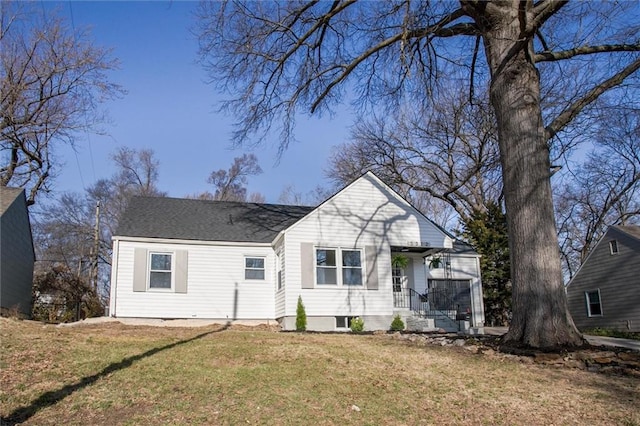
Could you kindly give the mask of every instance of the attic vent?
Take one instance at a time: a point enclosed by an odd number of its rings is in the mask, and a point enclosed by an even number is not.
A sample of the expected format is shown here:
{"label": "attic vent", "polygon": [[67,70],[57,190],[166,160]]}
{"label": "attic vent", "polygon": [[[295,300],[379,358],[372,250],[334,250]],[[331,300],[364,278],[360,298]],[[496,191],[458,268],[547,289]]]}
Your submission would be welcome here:
{"label": "attic vent", "polygon": [[228,219],[228,224],[233,225],[233,218],[231,214],[229,214]]}

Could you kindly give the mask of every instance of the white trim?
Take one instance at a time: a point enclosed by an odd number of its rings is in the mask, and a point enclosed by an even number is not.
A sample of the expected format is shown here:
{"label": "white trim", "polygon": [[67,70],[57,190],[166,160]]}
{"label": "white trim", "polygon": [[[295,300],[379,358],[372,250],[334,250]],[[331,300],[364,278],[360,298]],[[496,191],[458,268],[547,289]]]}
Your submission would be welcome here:
{"label": "white trim", "polygon": [[272,243],[242,242],[218,241],[196,240],[167,239],[144,237],[131,237],[113,236],[112,241],[136,242],[147,243],[167,244],[188,245],[218,246],[255,247],[272,247]]}
{"label": "white trim", "polygon": [[[244,254],[243,257],[243,276],[245,282],[262,282],[267,281],[266,272],[267,274],[267,267],[266,256],[262,255],[248,255]],[[253,268],[247,267],[246,263],[247,259],[262,259],[263,263],[263,268]],[[247,278],[246,275],[247,270],[258,271],[260,270],[263,271],[263,278]]]}
{"label": "white trim", "polygon": [[[176,257],[175,252],[171,251],[155,251],[149,250],[147,254],[147,291],[154,292],[175,292],[175,275],[176,267],[175,263],[176,261]],[[168,272],[170,275],[170,288],[155,287],[151,287],[152,259],[153,255],[167,255],[171,256],[171,266]],[[156,270],[155,272],[167,272],[163,270]]]}
{"label": "white trim", "polygon": [[[588,290],[584,291],[585,299],[587,310],[587,317],[591,318],[592,317],[602,317],[603,315],[603,310],[600,290],[599,288],[595,290]],[[589,297],[589,293],[597,293],[598,297],[598,304],[600,308],[600,313],[598,314],[592,314],[591,311],[591,303]]]}
{"label": "white trim", "polygon": [[[354,247],[340,247],[320,245],[313,247],[314,277],[314,288],[330,288],[334,289],[339,288],[345,289],[354,288],[366,288],[365,278],[366,278],[365,252],[364,248]],[[317,272],[318,268],[317,259],[317,250],[331,250],[336,253],[335,260],[336,264],[334,268],[336,272],[336,283],[319,284],[317,280]],[[355,251],[360,253],[360,258],[361,284],[344,284],[343,275],[343,251]],[[329,266],[320,268],[328,269],[332,267]],[[349,269],[358,269],[354,267],[346,267]]]}
{"label": "white trim", "polygon": [[119,241],[115,240],[113,241],[112,256],[112,262],[111,273],[110,286],[109,317],[116,317],[117,286],[118,279],[117,278],[118,271],[119,253]]}

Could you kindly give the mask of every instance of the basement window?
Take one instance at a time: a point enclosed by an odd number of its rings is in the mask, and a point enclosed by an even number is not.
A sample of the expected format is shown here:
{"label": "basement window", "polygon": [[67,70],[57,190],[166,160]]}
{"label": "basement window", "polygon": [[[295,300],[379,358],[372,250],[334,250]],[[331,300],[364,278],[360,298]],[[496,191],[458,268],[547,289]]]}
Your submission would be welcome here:
{"label": "basement window", "polygon": [[339,329],[350,329],[351,325],[351,321],[357,317],[349,316],[336,316],[336,328]]}

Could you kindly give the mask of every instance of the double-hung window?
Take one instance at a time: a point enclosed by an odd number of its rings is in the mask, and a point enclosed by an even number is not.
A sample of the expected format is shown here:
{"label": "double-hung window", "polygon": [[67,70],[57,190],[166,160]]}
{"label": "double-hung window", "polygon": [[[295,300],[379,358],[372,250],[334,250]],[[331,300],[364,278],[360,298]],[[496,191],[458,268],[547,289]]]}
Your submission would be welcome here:
{"label": "double-hung window", "polygon": [[359,286],[363,284],[362,250],[349,249],[334,249],[318,248],[316,251],[316,284],[321,285],[352,286]]}
{"label": "double-hung window", "polygon": [[158,253],[150,252],[149,287],[151,289],[172,289],[172,253]]}
{"label": "double-hung window", "polygon": [[265,258],[261,257],[245,257],[245,280],[265,280]]}
{"label": "double-hung window", "polygon": [[362,285],[362,265],[361,252],[357,250],[341,250],[342,258],[342,281],[343,285]]}
{"label": "double-hung window", "polygon": [[598,290],[590,291],[585,292],[585,295],[587,307],[587,313],[588,317],[598,316],[602,316],[602,310],[600,294],[599,288]]}
{"label": "double-hung window", "polygon": [[337,250],[333,249],[316,249],[316,272],[317,284],[322,285],[337,285],[337,267],[336,258]]}

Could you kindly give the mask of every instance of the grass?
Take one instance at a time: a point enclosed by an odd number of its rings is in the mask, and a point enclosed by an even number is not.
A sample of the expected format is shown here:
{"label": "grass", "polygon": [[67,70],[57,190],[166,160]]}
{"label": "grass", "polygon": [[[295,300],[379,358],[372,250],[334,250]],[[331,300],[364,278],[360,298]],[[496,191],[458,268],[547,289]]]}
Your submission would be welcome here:
{"label": "grass", "polygon": [[1,356],[0,361],[0,414],[4,424],[64,425],[264,424],[287,425],[369,424],[374,425],[439,424],[617,424],[640,425],[640,381],[637,376],[614,376],[520,363],[509,359],[473,354],[463,348],[421,347],[383,335],[281,333],[252,329],[130,327],[113,323],[90,326],[62,328],[23,321],[0,319]]}
{"label": "grass", "polygon": [[589,329],[584,331],[584,334],[598,336],[604,336],[609,337],[622,338],[636,340],[640,340],[640,333],[634,332],[628,332],[602,328],[595,328]]}

